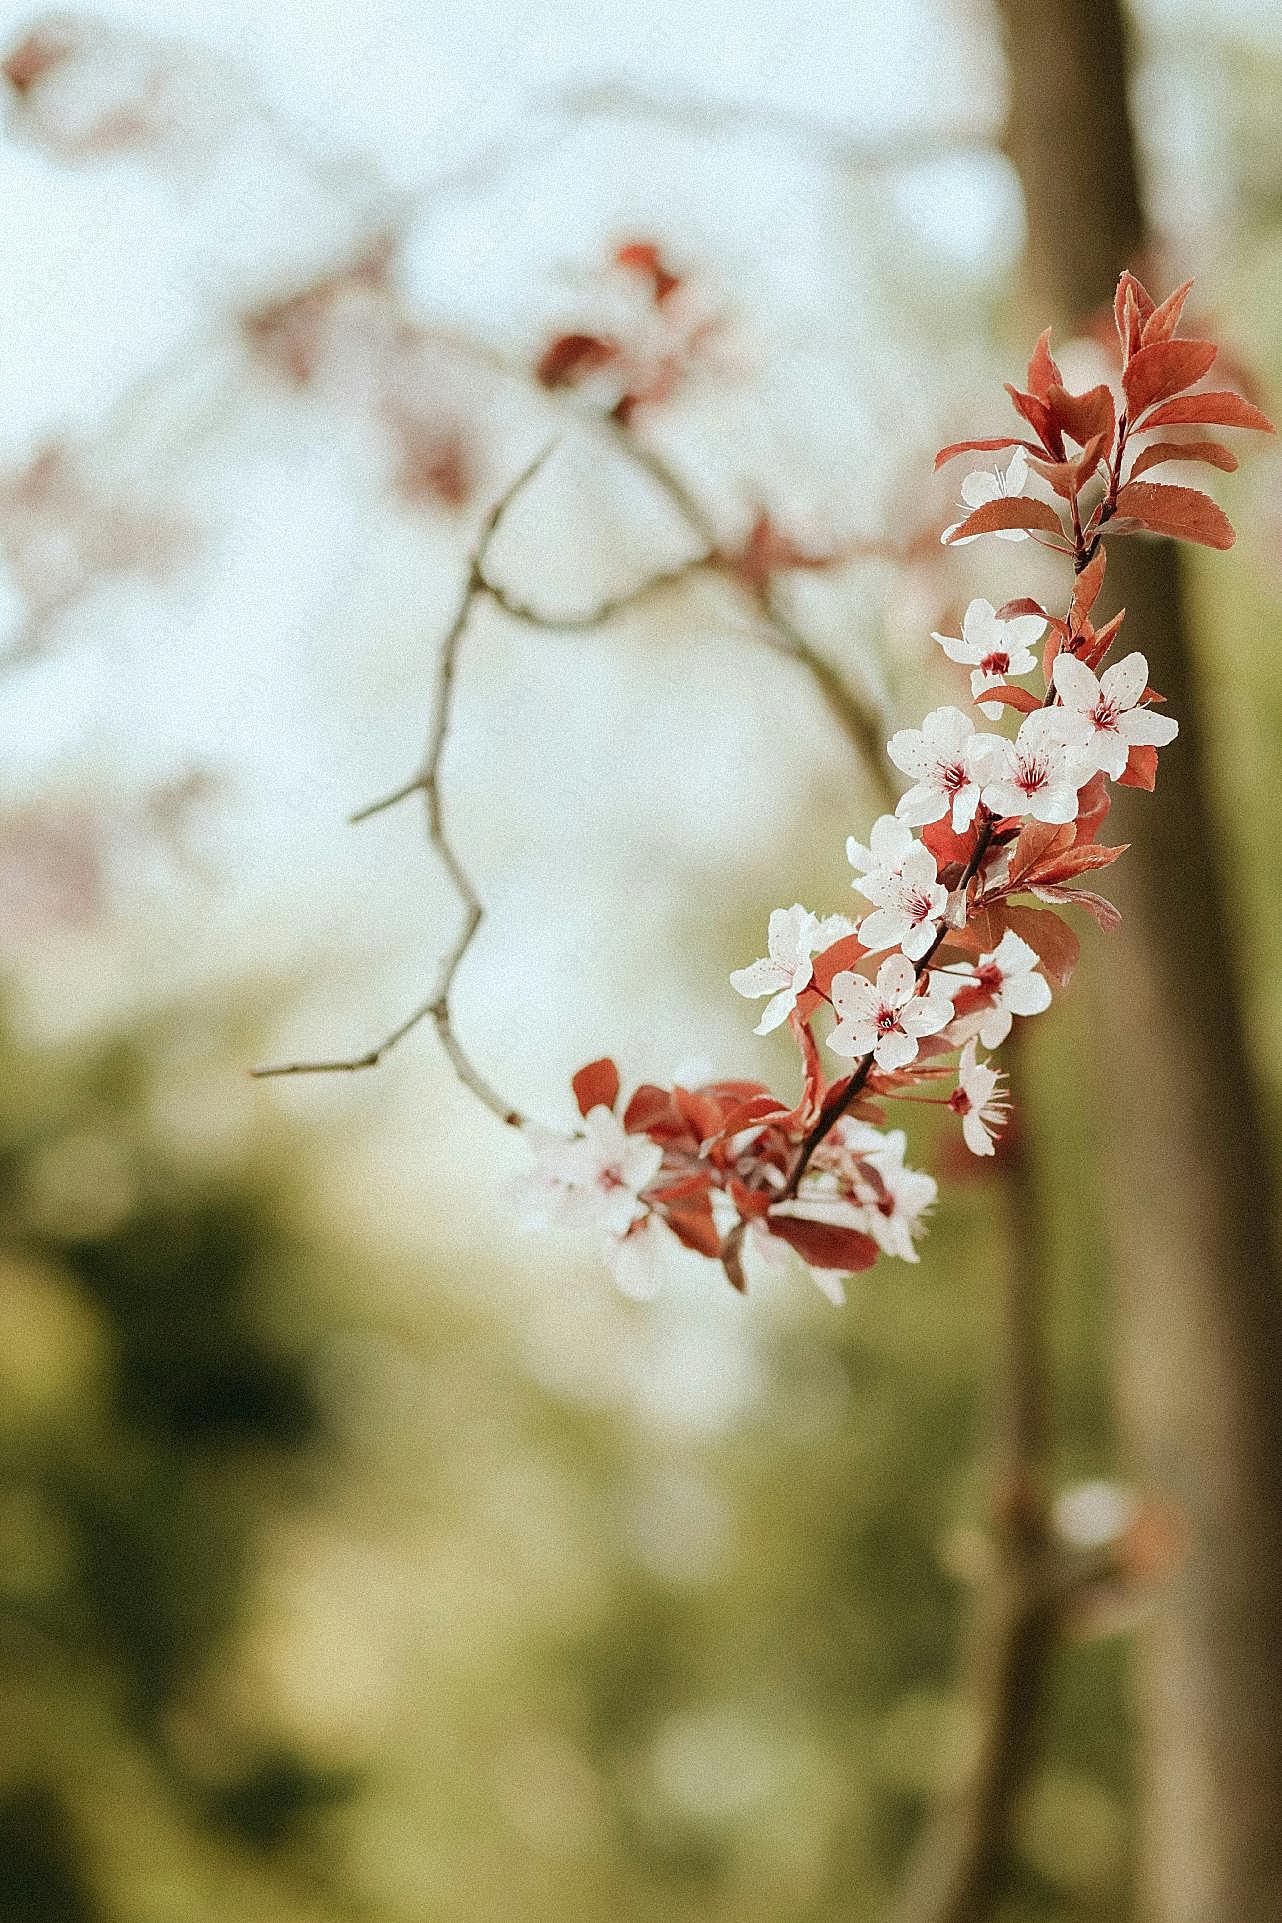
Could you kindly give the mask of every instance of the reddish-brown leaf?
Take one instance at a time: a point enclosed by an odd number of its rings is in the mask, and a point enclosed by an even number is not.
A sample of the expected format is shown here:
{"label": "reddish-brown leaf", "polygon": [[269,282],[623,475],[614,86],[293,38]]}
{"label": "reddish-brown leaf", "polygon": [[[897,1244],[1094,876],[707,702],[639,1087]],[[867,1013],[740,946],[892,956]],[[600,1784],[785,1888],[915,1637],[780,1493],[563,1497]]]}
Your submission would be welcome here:
{"label": "reddish-brown leaf", "polygon": [[1033,891],[1040,899],[1058,904],[1082,907],[1092,914],[1100,927],[1105,933],[1115,931],[1121,922],[1121,916],[1115,905],[1094,891],[1052,884],[1044,887],[1040,885]]}
{"label": "reddish-brown leaf", "polygon": [[1107,562],[1106,550],[1102,542],[1092,559],[1076,578],[1073,595],[1072,614],[1073,624],[1078,625],[1089,616],[1101,590]]}
{"label": "reddish-brown leaf", "polygon": [[949,536],[950,544],[967,537],[1009,528],[1035,529],[1064,537],[1064,530],[1058,517],[1048,504],[1032,498],[1014,496],[995,499],[974,510]]}
{"label": "reddish-brown leaf", "polygon": [[581,1114],[586,1116],[593,1107],[600,1105],[612,1109],[617,1101],[620,1088],[619,1071],[611,1058],[600,1058],[579,1069],[572,1079],[572,1088]]}
{"label": "reddish-brown leaf", "polygon": [[1048,909],[1034,909],[1021,906],[1010,906],[1005,909],[1006,923],[1034,949],[1048,975],[1062,987],[1068,984],[1080,954],[1080,944],[1076,935],[1060,917]]}
{"label": "reddish-brown leaf", "polygon": [[544,387],[555,388],[575,385],[614,360],[620,352],[618,344],[609,340],[581,333],[571,333],[559,337],[550,343],[536,364],[536,378]]}
{"label": "reddish-brown leaf", "polygon": [[1075,840],[1078,845],[1092,843],[1111,807],[1111,797],[1107,776],[1099,771],[1078,792],[1078,813],[1075,825]]}
{"label": "reddish-brown leaf", "polygon": [[677,1111],[699,1143],[719,1134],[722,1126],[722,1112],[720,1106],[713,1097],[675,1085],[672,1091],[672,1098]]}
{"label": "reddish-brown leaf", "polygon": [[1017,436],[1001,436],[991,438],[966,440],[946,446],[936,455],[934,465],[936,471],[962,452],[991,452],[1020,447],[1033,454],[1043,452],[1036,444]]}
{"label": "reddish-brown leaf", "polygon": [[1122,378],[1131,420],[1135,423],[1148,407],[1188,388],[1208,371],[1218,352],[1215,343],[1199,340],[1168,340],[1141,347],[1130,359]]}
{"label": "reddish-brown leaf", "polygon": [[1181,486],[1132,480],[1119,491],[1116,504],[1117,516],[1134,520],[1150,531],[1223,550],[1233,546],[1235,533],[1223,510],[1202,491]]}
{"label": "reddish-brown leaf", "polygon": [[1022,616],[1035,616],[1045,619],[1049,618],[1046,609],[1037,601],[1029,597],[1018,597],[1003,604],[996,612],[996,619],[1007,620]]}
{"label": "reddish-brown leaf", "polygon": [[1079,394],[1074,394],[1060,386],[1052,387],[1047,402],[1065,436],[1084,448],[1098,435],[1103,437],[1105,448],[1111,447],[1116,425],[1116,406],[1112,391],[1105,383]]}
{"label": "reddish-brown leaf", "polygon": [[1263,412],[1239,395],[1229,391],[1205,391],[1168,400],[1156,408],[1144,423],[1144,431],[1175,425],[1206,425],[1252,429],[1271,433],[1275,431],[1272,423]]}
{"label": "reddish-brown leaf", "polygon": [[1145,322],[1142,330],[1141,345],[1146,347],[1157,342],[1169,340],[1177,329],[1186,299],[1194,283],[1190,279],[1176,289],[1154,309]]}
{"label": "reddish-brown leaf", "polygon": [[841,938],[825,950],[815,955],[812,964],[812,980],[826,994],[830,992],[833,979],[837,973],[854,968],[855,964],[869,952],[854,933]]}
{"label": "reddish-brown leaf", "polygon": [[846,1274],[870,1268],[877,1260],[878,1246],[871,1237],[855,1229],[797,1217],[774,1214],[767,1221],[769,1232],[789,1244],[813,1267],[836,1270]]}
{"label": "reddish-brown leaf", "polygon": [[1011,685],[1006,685],[984,690],[981,699],[985,702],[993,702],[1008,705],[1022,713],[1030,713],[1040,708],[1042,704],[1033,693],[1022,687]]}
{"label": "reddish-brown leaf", "polygon": [[1141,343],[1143,326],[1154,310],[1155,304],[1141,282],[1128,270],[1124,270],[1119,279],[1114,305],[1114,314],[1124,359],[1137,349]]}
{"label": "reddish-brown leaf", "polygon": [[683,1244],[706,1256],[714,1258],[720,1254],[721,1239],[715,1223],[711,1205],[709,1177],[692,1176],[683,1182],[654,1193],[652,1199],[661,1205],[665,1219]]}
{"label": "reddish-brown leaf", "polygon": [[681,278],[667,268],[657,247],[651,242],[640,241],[622,244],[615,251],[616,264],[638,273],[651,282],[653,295],[656,305],[661,305],[681,284]]}
{"label": "reddish-brown leaf", "polygon": [[1127,609],[1123,608],[1094,634],[1088,645],[1084,646],[1080,652],[1082,660],[1095,672],[1110,648],[1125,619]]}
{"label": "reddish-brown leaf", "polygon": [[1125,769],[1119,779],[1119,785],[1134,787],[1149,791],[1154,790],[1157,767],[1157,748],[1150,745],[1131,746]]}
{"label": "reddish-brown leaf", "polygon": [[1151,468],[1170,461],[1203,462],[1223,471],[1232,472],[1238,467],[1237,457],[1221,443],[1211,440],[1184,443],[1162,442],[1151,444],[1141,452],[1131,469],[1131,480],[1135,479]]}
{"label": "reddish-brown leaf", "polygon": [[1082,873],[1093,871],[1109,866],[1125,852],[1129,844],[1106,847],[1090,842],[1079,842],[1056,852],[1037,864],[1026,876],[1026,884],[1030,887],[1042,887],[1067,881]]}
{"label": "reddish-brown leaf", "polygon": [[937,865],[941,870],[954,863],[964,866],[969,862],[976,844],[977,830],[973,827],[961,836],[952,829],[950,815],[946,813],[939,821],[928,824],[921,830],[921,838],[924,844],[936,858]]}
{"label": "reddish-brown leaf", "polygon": [[654,1085],[643,1084],[636,1089],[625,1110],[623,1120],[627,1132],[651,1134],[657,1132],[668,1135],[684,1132],[675,1111],[670,1091]]}
{"label": "reddish-brown leaf", "polygon": [[1050,352],[1049,343],[1052,329],[1047,328],[1039,337],[1029,362],[1027,378],[1029,391],[1045,403],[1051,386],[1062,383],[1060,372]]}
{"label": "reddish-brown leaf", "polygon": [[1023,885],[1025,878],[1043,863],[1058,853],[1072,846],[1073,838],[1073,824],[1050,824],[1031,820],[1022,828],[1010,854],[1008,876],[1008,887],[1013,890]]}
{"label": "reddish-brown leaf", "polygon": [[1019,390],[1010,383],[1005,383],[1005,388],[1017,412],[1028,422],[1041,443],[1044,451],[1056,459],[1063,458],[1063,444],[1057,421],[1046,403],[1033,394]]}
{"label": "reddish-brown leaf", "polygon": [[759,1219],[768,1213],[772,1200],[772,1192],[768,1189],[752,1189],[737,1176],[731,1175],[728,1184],[728,1191],[741,1217],[747,1220]]}

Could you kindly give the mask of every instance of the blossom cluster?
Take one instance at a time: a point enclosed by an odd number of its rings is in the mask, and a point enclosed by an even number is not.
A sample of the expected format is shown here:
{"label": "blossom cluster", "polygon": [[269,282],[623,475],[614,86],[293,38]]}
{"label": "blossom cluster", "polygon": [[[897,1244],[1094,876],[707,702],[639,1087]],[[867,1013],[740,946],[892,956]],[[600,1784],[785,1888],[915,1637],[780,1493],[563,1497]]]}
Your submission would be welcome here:
{"label": "blossom cluster", "polygon": [[[757,1034],[788,1025],[801,1059],[802,1093],[790,1103],[753,1080],[637,1088],[625,1102],[613,1060],[590,1063],[573,1080],[584,1127],[574,1137],[540,1135],[529,1193],[538,1209],[599,1232],[616,1279],[629,1293],[651,1293],[678,1243],[720,1263],[736,1288],[745,1288],[745,1256],[799,1255],[828,1294],[841,1299],[840,1276],[870,1267],[882,1253],[911,1261],[936,1182],[904,1164],[905,1133],[885,1125],[895,1100],[933,1101],[956,1116],[967,1149],[993,1156],[1007,1110],[1000,1072],[987,1057],[1021,1020],[1043,1012],[1074,972],[1079,942],[1060,911],[1082,908],[1107,930],[1118,923],[1114,905],[1083,883],[1126,851],[1098,840],[1115,784],[1153,789],[1158,755],[1178,734],[1137,650],[1109,664],[1124,617],[1094,625],[1110,539],[1148,531],[1226,548],[1234,535],[1220,508],[1196,488],[1140,478],[1165,462],[1237,465],[1227,447],[1186,432],[1211,426],[1271,429],[1263,414],[1237,394],[1200,385],[1217,353],[1212,342],[1176,338],[1188,285],[1159,304],[1126,272],[1115,297],[1120,378],[1078,394],[1066,389],[1044,333],[1029,363],[1026,389],[1007,388],[1027,433],[960,442],[942,450],[936,467],[964,453],[1010,454],[1006,465],[976,470],[962,484],[963,515],[941,537],[956,546],[986,535],[1031,541],[1072,560],[1073,593],[1063,616],[1032,599],[969,602],[957,635],[934,636],[948,660],[969,668],[972,712],[949,703],[890,737],[886,753],[908,782],[895,808],[847,846],[858,912],[820,917],[800,904],[770,914],[765,955],[730,975],[737,993],[764,1003]],[[1013,709],[1014,733],[993,727]]]}

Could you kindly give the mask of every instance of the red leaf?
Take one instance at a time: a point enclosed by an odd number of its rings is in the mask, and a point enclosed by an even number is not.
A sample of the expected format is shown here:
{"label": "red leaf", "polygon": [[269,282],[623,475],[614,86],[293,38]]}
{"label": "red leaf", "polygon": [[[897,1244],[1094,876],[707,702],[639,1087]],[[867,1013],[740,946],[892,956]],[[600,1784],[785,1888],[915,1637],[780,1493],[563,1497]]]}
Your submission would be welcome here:
{"label": "red leaf", "polygon": [[611,1058],[600,1058],[579,1069],[572,1079],[572,1088],[581,1114],[586,1116],[591,1108],[601,1105],[613,1109],[618,1098],[620,1087],[619,1071]]}
{"label": "red leaf", "polygon": [[1009,528],[1038,529],[1064,538],[1064,530],[1058,517],[1048,504],[1031,498],[1014,496],[997,498],[974,510],[949,536],[949,544],[971,536]]}
{"label": "red leaf", "polygon": [[768,1213],[772,1200],[772,1192],[767,1189],[750,1189],[739,1177],[731,1175],[728,1184],[728,1191],[741,1217],[746,1220],[759,1219]]}
{"label": "red leaf", "polygon": [[733,1136],[748,1128],[785,1120],[790,1113],[785,1104],[769,1093],[753,1096],[724,1113],[721,1118],[720,1134],[724,1136]]}
{"label": "red leaf", "polygon": [[1067,881],[1079,874],[1107,867],[1126,851],[1129,844],[1106,847],[1090,842],[1079,842],[1038,864],[1026,879],[1028,887],[1042,887]]}
{"label": "red leaf", "polygon": [[1124,607],[1103,627],[1094,633],[1089,643],[1080,650],[1080,657],[1093,671],[1097,670],[1100,663],[1106,655],[1122,625],[1127,614]]}
{"label": "red leaf", "polygon": [[1083,448],[1097,435],[1102,436],[1106,447],[1111,446],[1116,426],[1116,407],[1114,395],[1107,384],[1101,384],[1080,394],[1073,394],[1061,386],[1053,387],[1047,399],[1057,422],[1065,434]]}
{"label": "red leaf", "polygon": [[940,820],[926,825],[921,831],[921,838],[924,844],[936,858],[937,865],[941,870],[953,862],[964,866],[970,859],[975,847],[976,832],[973,828],[960,836],[952,829],[950,817],[947,813]]}
{"label": "red leaf", "polygon": [[1111,796],[1107,777],[1099,771],[1078,792],[1078,812],[1075,828],[1075,838],[1078,845],[1093,842],[1111,806]]}
{"label": "red leaf", "polygon": [[1030,713],[1040,708],[1042,704],[1032,692],[1021,687],[1010,685],[1006,685],[984,690],[980,699],[984,702],[994,702],[1008,705],[1023,713]]}
{"label": "red leaf", "polygon": [[535,375],[542,386],[553,388],[575,385],[614,360],[620,352],[617,343],[582,333],[572,333],[559,337],[550,344],[536,364]]}
{"label": "red leaf", "polygon": [[1149,791],[1154,790],[1157,767],[1157,748],[1149,745],[1131,746],[1125,768],[1119,779],[1119,785],[1134,787]]}
{"label": "red leaf", "polygon": [[1070,498],[1081,491],[1093,477],[1102,459],[1106,443],[1105,436],[1101,433],[1092,436],[1076,459],[1053,462],[1030,456],[1030,465],[1041,474],[1061,497]]}
{"label": "red leaf", "polygon": [[1226,472],[1235,471],[1238,465],[1237,457],[1228,448],[1213,440],[1183,443],[1161,442],[1150,445],[1140,453],[1131,470],[1131,480],[1135,479],[1152,467],[1170,461],[1203,462]]}
{"label": "red leaf", "polygon": [[1124,270],[1119,280],[1114,303],[1114,315],[1124,360],[1140,346],[1143,326],[1154,310],[1155,304],[1141,282],[1128,270]]}
{"label": "red leaf", "polygon": [[1055,418],[1047,405],[1035,395],[1019,390],[1009,383],[1005,383],[1005,388],[1016,410],[1032,427],[1042,444],[1042,449],[1056,459],[1063,458],[1063,446],[1059,428]]}
{"label": "red leaf", "polygon": [[623,1120],[627,1132],[652,1134],[656,1129],[668,1134],[674,1134],[682,1131],[674,1110],[670,1091],[654,1085],[641,1085],[634,1093],[625,1110]]}
{"label": "red leaf", "polygon": [[624,243],[616,249],[615,260],[618,265],[637,272],[650,280],[656,304],[660,304],[681,285],[681,279],[664,265],[659,249],[651,242]]}
{"label": "red leaf", "polygon": [[1078,624],[1089,616],[1101,590],[1107,562],[1105,546],[1101,543],[1092,559],[1076,578],[1073,595],[1072,618]]}
{"label": "red leaf", "polygon": [[712,1211],[708,1181],[693,1177],[684,1182],[653,1194],[651,1199],[661,1204],[664,1216],[673,1231],[684,1245],[705,1256],[716,1258],[720,1254],[721,1240]]}
{"label": "red leaf", "polygon": [[1237,394],[1229,391],[1206,391],[1172,399],[1157,407],[1144,423],[1144,431],[1170,425],[1213,425],[1275,432],[1273,424],[1260,410]]}
{"label": "red leaf", "polygon": [[878,1247],[872,1238],[860,1231],[823,1222],[776,1214],[768,1217],[767,1226],[771,1233],[791,1246],[813,1267],[837,1270],[843,1273],[857,1272],[871,1267],[877,1259]]}
{"label": "red leaf", "polygon": [[722,1111],[715,1099],[705,1094],[675,1085],[672,1091],[672,1099],[676,1110],[699,1143],[722,1132]]}
{"label": "red leaf", "polygon": [[1123,375],[1123,384],[1131,420],[1135,422],[1148,407],[1188,388],[1208,371],[1218,352],[1215,343],[1199,340],[1168,340],[1141,347],[1130,359]]}
{"label": "red leaf", "polygon": [[1052,329],[1047,328],[1039,337],[1028,366],[1028,387],[1035,396],[1045,403],[1051,385],[1061,383],[1060,372],[1050,352],[1049,343]]}
{"label": "red leaf", "polygon": [[1100,927],[1106,933],[1115,931],[1121,923],[1121,916],[1115,905],[1102,896],[1090,890],[1076,889],[1054,885],[1039,886],[1034,892],[1042,899],[1060,904],[1084,907],[1093,916]]}
{"label": "red leaf", "polygon": [[1045,619],[1049,619],[1046,609],[1037,601],[1029,597],[1019,597],[1003,604],[996,612],[996,619],[1007,620],[1022,616],[1035,616]]}
{"label": "red leaf", "polygon": [[1119,491],[1116,504],[1117,514],[1136,521],[1149,531],[1191,541],[1224,551],[1234,545],[1235,533],[1223,510],[1209,497],[1198,490],[1169,484],[1131,481]]}
{"label": "red leaf", "polygon": [[1187,296],[1194,283],[1190,279],[1173,291],[1148,317],[1143,326],[1141,344],[1146,347],[1156,342],[1168,340],[1173,336],[1177,328]]}
{"label": "red leaf", "polygon": [[964,452],[993,452],[1021,446],[1029,453],[1037,454],[1042,451],[1036,444],[1016,436],[999,436],[994,438],[966,440],[946,446],[936,455],[934,465],[936,472],[949,461]]}
{"label": "red leaf", "polygon": [[1072,845],[1073,833],[1071,824],[1052,824],[1030,821],[1022,829],[1010,853],[1007,887],[1013,891],[1024,885],[1026,877],[1049,858]]}
{"label": "red leaf", "polygon": [[1020,906],[1005,908],[1006,924],[1015,930],[1037,953],[1048,975],[1062,987],[1068,984],[1080,954],[1080,943],[1072,930],[1059,916],[1047,909],[1035,909]]}
{"label": "red leaf", "polygon": [[842,938],[814,957],[812,963],[812,982],[825,995],[830,994],[833,977],[838,973],[851,968],[869,952],[854,933]]}

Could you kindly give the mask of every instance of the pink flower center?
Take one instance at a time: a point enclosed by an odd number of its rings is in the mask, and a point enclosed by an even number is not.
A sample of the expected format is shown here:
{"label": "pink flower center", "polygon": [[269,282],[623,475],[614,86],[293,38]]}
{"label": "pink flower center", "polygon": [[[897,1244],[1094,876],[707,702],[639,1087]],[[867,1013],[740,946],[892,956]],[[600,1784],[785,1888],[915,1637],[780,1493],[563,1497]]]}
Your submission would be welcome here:
{"label": "pink flower center", "polygon": [[598,1186],[604,1191],[609,1191],[624,1186],[624,1181],[621,1167],[617,1165],[609,1165],[600,1170],[597,1178]]}
{"label": "pink flower center", "polygon": [[907,897],[904,904],[905,911],[915,925],[931,918],[933,911],[930,898],[922,892],[915,892]]}
{"label": "pink flower center", "polygon": [[878,1010],[875,1020],[875,1026],[879,1035],[884,1036],[896,1031],[899,1027],[899,1011],[886,1005],[882,1005]]}
{"label": "pink flower center", "polygon": [[972,1104],[970,1099],[965,1090],[960,1087],[949,1098],[948,1105],[953,1112],[960,1115],[964,1115],[970,1111]]}
{"label": "pink flower center", "polygon": [[1046,762],[1036,755],[1017,760],[1014,785],[1028,796],[1034,795],[1047,785],[1049,777],[1049,770]]}
{"label": "pink flower center", "polygon": [[1114,702],[1102,698],[1088,717],[1098,731],[1116,732],[1119,709]]}
{"label": "pink flower center", "polygon": [[993,961],[977,967],[977,985],[987,993],[994,994],[1000,990],[1004,979],[1002,971]]}
{"label": "pink flower center", "polygon": [[1010,657],[1006,652],[994,651],[985,656],[979,663],[980,670],[987,674],[1005,675],[1010,669]]}
{"label": "pink flower center", "polygon": [[938,778],[943,789],[949,796],[954,796],[969,784],[969,776],[963,764],[958,762],[948,763],[940,762],[938,770]]}

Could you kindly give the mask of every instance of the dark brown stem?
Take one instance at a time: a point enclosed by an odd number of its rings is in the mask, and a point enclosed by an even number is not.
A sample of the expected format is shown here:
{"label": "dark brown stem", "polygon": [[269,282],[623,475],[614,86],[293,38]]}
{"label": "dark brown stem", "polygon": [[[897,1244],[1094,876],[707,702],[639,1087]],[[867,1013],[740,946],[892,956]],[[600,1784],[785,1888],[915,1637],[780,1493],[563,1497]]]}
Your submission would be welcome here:
{"label": "dark brown stem", "polygon": [[[794,1197],[815,1152],[841,1117],[849,1110],[865,1086],[874,1063],[872,1052],[859,1059],[849,1080],[836,1099],[828,1104],[803,1142],[790,1176],[778,1199],[782,1201]],[[996,818],[984,809],[975,846],[958,883],[958,888],[964,891],[977,873],[991,840]],[[950,931],[946,924],[942,924],[926,954],[915,964],[915,976],[919,982]]]}

